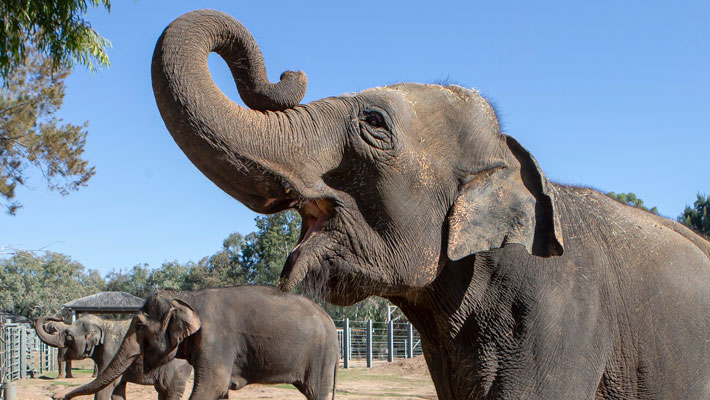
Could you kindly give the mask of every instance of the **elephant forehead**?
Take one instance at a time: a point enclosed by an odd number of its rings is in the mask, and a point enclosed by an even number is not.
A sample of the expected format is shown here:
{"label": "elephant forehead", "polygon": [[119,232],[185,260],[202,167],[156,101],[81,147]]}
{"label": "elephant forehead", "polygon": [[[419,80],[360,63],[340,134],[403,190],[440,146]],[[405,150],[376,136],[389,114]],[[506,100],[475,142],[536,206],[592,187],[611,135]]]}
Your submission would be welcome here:
{"label": "elephant forehead", "polygon": [[471,89],[456,85],[449,85],[445,86],[433,84],[407,83],[402,83],[393,85],[373,88],[360,93],[367,99],[377,99],[388,102],[400,113],[403,107],[396,107],[408,104],[416,116],[423,112],[428,115],[441,113],[458,114],[463,117],[482,119],[492,125],[493,131],[498,131],[498,120],[495,110],[487,100],[475,89]]}

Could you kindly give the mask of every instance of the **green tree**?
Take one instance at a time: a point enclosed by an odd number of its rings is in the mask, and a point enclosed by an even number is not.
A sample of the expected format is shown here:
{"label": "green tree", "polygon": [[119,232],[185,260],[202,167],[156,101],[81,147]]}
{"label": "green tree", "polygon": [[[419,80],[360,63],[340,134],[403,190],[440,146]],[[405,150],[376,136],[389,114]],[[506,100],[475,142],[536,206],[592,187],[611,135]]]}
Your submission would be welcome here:
{"label": "green tree", "polygon": [[55,68],[62,66],[70,67],[78,63],[92,70],[100,66],[109,66],[109,60],[105,50],[111,45],[109,41],[97,33],[84,18],[89,6],[98,7],[102,6],[110,11],[110,0],[3,0],[0,4],[0,17],[2,29],[0,33],[0,78],[6,83],[11,83],[9,76],[15,68],[24,64],[31,49],[35,49],[41,54],[50,59]]}
{"label": "green tree", "polygon": [[14,200],[16,185],[25,185],[27,177],[26,167],[32,166],[40,171],[50,189],[65,195],[86,185],[95,172],[93,167],[83,157],[86,141],[88,122],[81,125],[64,123],[54,116],[61,106],[65,95],[64,80],[71,71],[67,68],[53,69],[52,61],[32,51],[25,59],[23,64],[11,72],[6,86],[0,88],[0,204],[9,214],[15,214],[21,204]]}
{"label": "green tree", "polygon": [[147,283],[150,272],[147,264],[139,264],[134,266],[131,270],[124,273],[121,269],[119,272],[113,271],[107,274],[106,279],[106,291],[122,291],[134,295],[138,297],[145,298],[150,290]]}
{"label": "green tree", "polygon": [[188,272],[187,281],[187,286],[192,290],[210,287],[228,287],[246,283],[246,275],[241,263],[241,257],[244,244],[244,239],[242,235],[238,233],[231,233],[223,242],[222,250],[209,257],[204,258]]}
{"label": "green tree", "polygon": [[18,251],[9,259],[0,260],[0,308],[25,317],[36,317],[55,314],[61,309],[62,305],[74,299],[86,296],[103,290],[104,283],[97,271],[93,270],[86,272],[83,265],[62,254],[48,252],[41,256],[37,256],[30,252]]}
{"label": "green tree", "polygon": [[678,221],[694,230],[703,234],[706,238],[710,238],[710,195],[706,196],[698,192],[696,201],[694,203],[693,207],[686,206],[682,214],[678,217]]}
{"label": "green tree", "polygon": [[194,267],[194,263],[190,262],[182,264],[177,261],[169,261],[162,264],[160,268],[153,270],[148,277],[146,284],[150,291],[162,289],[189,290],[186,279],[190,270]]}
{"label": "green tree", "polygon": [[607,192],[606,195],[620,202],[652,213],[657,215],[659,214],[658,210],[655,206],[650,209],[645,206],[643,200],[639,198],[632,192],[626,193],[621,193],[617,194],[614,192]]}
{"label": "green tree", "polygon": [[387,307],[391,303],[387,300],[376,296],[372,296],[351,306],[344,307],[330,304],[320,299],[314,299],[331,317],[334,320],[341,320],[345,318],[355,321],[364,321],[369,319],[375,321],[385,321],[387,316]]}
{"label": "green tree", "polygon": [[275,285],[278,281],[281,270],[290,252],[295,246],[300,235],[300,215],[292,210],[287,210],[280,213],[256,217],[257,232],[247,234],[241,254],[241,263],[246,275],[247,282],[253,284],[264,284]]}

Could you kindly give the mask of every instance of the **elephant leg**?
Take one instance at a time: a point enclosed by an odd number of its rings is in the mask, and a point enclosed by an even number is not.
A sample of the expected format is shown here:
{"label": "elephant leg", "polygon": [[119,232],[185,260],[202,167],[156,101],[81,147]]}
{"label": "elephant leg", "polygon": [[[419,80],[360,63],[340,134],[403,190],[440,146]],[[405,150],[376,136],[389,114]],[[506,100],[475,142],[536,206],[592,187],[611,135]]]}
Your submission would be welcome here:
{"label": "elephant leg", "polygon": [[206,368],[206,371],[202,371],[196,367],[194,375],[195,375],[192,393],[189,400],[207,400],[224,399],[228,398],[228,390],[230,386],[231,376],[231,371],[227,368]]}
{"label": "elephant leg", "polygon": [[65,367],[65,377],[68,378],[73,378],[72,369],[72,360],[70,359],[68,359],[64,361]]}
{"label": "elephant leg", "polygon": [[126,398],[126,383],[125,381],[121,381],[118,385],[116,385],[112,392],[111,399],[112,400],[125,400]]}
{"label": "elephant leg", "polygon": [[92,375],[91,377],[96,377],[98,374],[98,369],[97,364],[94,364]]}
{"label": "elephant leg", "polygon": [[65,364],[66,364],[64,360],[58,357],[57,360],[58,374],[57,378],[64,378],[65,376]]}
{"label": "elephant leg", "polygon": [[309,400],[326,400],[330,398],[330,390],[333,386],[325,385],[320,385],[315,382],[308,382],[304,384],[300,383],[294,383],[294,386]]}
{"label": "elephant leg", "polygon": [[326,400],[331,398],[330,394],[333,387],[337,365],[338,364],[323,362],[322,365],[314,367],[313,373],[307,373],[304,382],[293,383],[301,393],[303,393],[308,400]]}
{"label": "elephant leg", "polygon": [[159,385],[157,382],[154,387],[158,393],[158,400],[180,400],[185,389],[187,383],[185,379],[173,379],[165,385]]}

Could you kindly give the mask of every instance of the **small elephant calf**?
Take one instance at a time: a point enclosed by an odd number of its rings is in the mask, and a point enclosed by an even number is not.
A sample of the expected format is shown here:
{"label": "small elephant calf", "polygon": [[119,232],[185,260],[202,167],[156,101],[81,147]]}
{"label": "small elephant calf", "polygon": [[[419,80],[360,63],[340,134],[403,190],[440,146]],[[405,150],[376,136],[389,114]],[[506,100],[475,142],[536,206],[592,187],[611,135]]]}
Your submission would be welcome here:
{"label": "small elephant calf", "polygon": [[151,295],[133,319],[116,356],[94,381],[73,390],[63,397],[55,395],[55,399],[66,399],[95,392],[114,380],[139,356],[143,356],[144,368],[148,371],[177,357],[186,359],[194,368],[194,385],[190,399],[214,400],[227,397],[229,389],[239,389],[250,383],[291,383],[310,400],[326,400],[331,389],[335,395],[335,381],[339,357],[339,348],[335,326],[329,315],[313,302],[301,296],[282,292],[272,287],[248,285],[228,288],[205,289],[198,291],[158,291]]}

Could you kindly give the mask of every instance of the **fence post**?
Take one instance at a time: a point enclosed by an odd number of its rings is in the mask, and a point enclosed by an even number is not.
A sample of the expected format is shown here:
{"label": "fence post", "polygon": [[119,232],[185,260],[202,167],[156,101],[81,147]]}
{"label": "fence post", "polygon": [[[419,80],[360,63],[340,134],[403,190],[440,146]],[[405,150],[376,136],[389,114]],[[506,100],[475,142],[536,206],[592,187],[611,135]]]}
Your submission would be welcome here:
{"label": "fence post", "polygon": [[52,350],[53,348],[49,346],[46,346],[47,350],[47,367],[46,367],[48,372],[53,370],[53,366],[55,365],[54,357],[54,353]]}
{"label": "fence post", "polygon": [[387,324],[388,347],[388,362],[392,362],[394,359],[394,338],[393,325],[393,321],[388,321]]}
{"label": "fence post", "polygon": [[26,331],[24,327],[20,327],[20,348],[19,354],[20,358],[19,361],[20,375],[20,379],[26,378],[27,358],[27,349],[28,345],[27,340],[27,335]]}
{"label": "fence post", "polygon": [[408,359],[413,357],[413,329],[412,325],[409,321],[407,324],[407,355]]}
{"label": "fence post", "polygon": [[44,343],[40,342],[38,345],[39,360],[39,364],[38,368],[40,377],[44,372],[44,364],[45,366],[47,356],[45,350],[43,346]]}
{"label": "fence post", "polygon": [[344,321],[343,334],[343,358],[344,368],[347,369],[351,366],[349,365],[350,357],[350,332],[349,319],[345,317]]}
{"label": "fence post", "polygon": [[372,320],[367,319],[366,332],[366,360],[367,368],[372,368]]}

